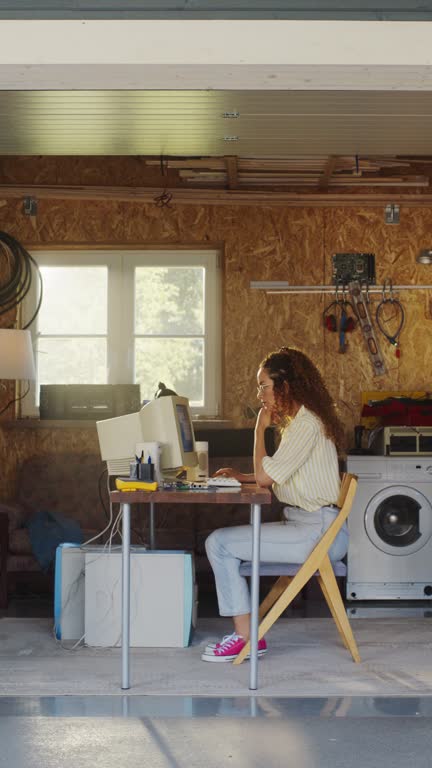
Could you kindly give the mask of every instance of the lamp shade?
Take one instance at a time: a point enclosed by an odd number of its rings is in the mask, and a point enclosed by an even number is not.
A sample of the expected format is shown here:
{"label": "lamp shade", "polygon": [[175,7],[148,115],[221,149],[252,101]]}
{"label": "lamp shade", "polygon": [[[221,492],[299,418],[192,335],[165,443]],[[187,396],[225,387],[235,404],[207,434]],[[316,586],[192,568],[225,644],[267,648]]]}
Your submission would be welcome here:
{"label": "lamp shade", "polygon": [[35,379],[35,369],[31,335],[29,330],[0,329],[0,379],[31,380]]}

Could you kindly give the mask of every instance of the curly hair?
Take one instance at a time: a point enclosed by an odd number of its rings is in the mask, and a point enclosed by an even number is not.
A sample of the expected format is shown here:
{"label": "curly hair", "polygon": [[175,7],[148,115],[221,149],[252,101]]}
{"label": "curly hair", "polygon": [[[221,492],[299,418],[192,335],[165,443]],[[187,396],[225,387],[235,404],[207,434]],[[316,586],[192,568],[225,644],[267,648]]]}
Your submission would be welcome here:
{"label": "curly hair", "polygon": [[[322,422],[326,436],[334,442],[337,447],[342,448],[344,443],[344,433],[343,426],[338,417],[335,404],[332,400],[321,375],[314,363],[301,351],[293,347],[284,347],[267,355],[259,366],[265,369],[274,383],[274,389],[276,420],[282,425],[289,417],[290,410],[293,402],[302,404],[314,413]],[[288,389],[285,384],[289,385]]]}

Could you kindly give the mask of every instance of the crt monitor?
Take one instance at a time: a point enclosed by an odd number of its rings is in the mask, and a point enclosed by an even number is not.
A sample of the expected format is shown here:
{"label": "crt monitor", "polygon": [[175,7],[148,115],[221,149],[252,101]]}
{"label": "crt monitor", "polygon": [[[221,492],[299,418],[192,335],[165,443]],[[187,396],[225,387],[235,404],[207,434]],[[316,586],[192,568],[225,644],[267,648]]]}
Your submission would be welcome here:
{"label": "crt monitor", "polygon": [[162,444],[161,463],[161,470],[170,470],[197,465],[197,458],[192,420],[188,399],[180,396],[164,396],[148,402],[139,412],[96,422],[102,460],[106,460],[109,474],[129,476],[130,462],[135,460],[136,444],[146,442],[158,442]]}

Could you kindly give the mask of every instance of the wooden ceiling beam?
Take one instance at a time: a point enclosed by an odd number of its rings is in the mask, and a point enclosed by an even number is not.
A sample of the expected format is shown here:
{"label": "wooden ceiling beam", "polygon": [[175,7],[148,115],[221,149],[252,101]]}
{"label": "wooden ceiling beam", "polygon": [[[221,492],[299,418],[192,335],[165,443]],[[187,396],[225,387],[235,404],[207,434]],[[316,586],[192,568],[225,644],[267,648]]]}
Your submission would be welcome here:
{"label": "wooden ceiling beam", "polygon": [[417,162],[423,163],[432,164],[432,156],[428,155],[424,156],[414,156],[396,155],[395,158],[396,160],[405,161],[412,163],[419,163]]}
{"label": "wooden ceiling beam", "polygon": [[[166,165],[171,169],[192,169],[215,170],[219,170],[223,171],[225,167],[224,157],[215,157],[189,158],[185,157],[179,159],[165,158]],[[154,159],[148,159],[145,161],[147,166],[156,166],[160,164],[160,160]]]}
{"label": "wooden ceiling beam", "polygon": [[[379,192],[371,190],[346,192],[331,192],[252,190],[205,189],[177,188],[172,187],[168,190],[171,195],[171,204],[216,205],[282,205],[292,207],[315,206],[346,206],[357,207],[361,205],[379,207],[388,203],[390,193],[392,202],[409,207],[430,207],[432,203],[432,193],[414,191],[405,193],[394,189],[390,192]],[[21,199],[29,195],[37,200],[46,199],[73,199],[78,201],[93,200],[112,200],[118,202],[154,203],[160,196],[161,191],[159,187],[63,186],[21,185],[0,185],[0,200]]]}
{"label": "wooden ceiling beam", "polygon": [[236,189],[238,186],[238,160],[237,156],[225,156],[224,159],[226,167],[228,187],[230,189]]}
{"label": "wooden ceiling beam", "polygon": [[322,174],[318,182],[318,188],[322,190],[328,187],[331,177],[337,166],[337,156],[329,156],[325,166]]}
{"label": "wooden ceiling beam", "polygon": [[396,165],[389,167],[384,166],[377,170],[371,171],[364,171],[362,175],[365,178],[373,179],[374,177],[387,176],[406,176],[404,177],[413,176],[418,177],[422,175],[428,175],[432,172],[432,167],[428,167],[423,164],[413,164],[412,166]]}

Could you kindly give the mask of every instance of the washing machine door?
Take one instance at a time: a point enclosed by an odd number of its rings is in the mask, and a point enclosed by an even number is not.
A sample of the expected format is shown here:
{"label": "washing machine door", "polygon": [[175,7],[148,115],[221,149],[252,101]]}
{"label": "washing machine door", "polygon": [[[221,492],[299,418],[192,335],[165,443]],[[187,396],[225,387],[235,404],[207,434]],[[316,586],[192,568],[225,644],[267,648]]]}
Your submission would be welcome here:
{"label": "washing machine door", "polygon": [[428,499],[419,491],[408,486],[398,485],[392,485],[378,492],[368,503],[365,514],[365,526],[368,537],[373,544],[384,553],[399,556],[409,555],[418,551],[428,542],[432,534],[432,506]]}

